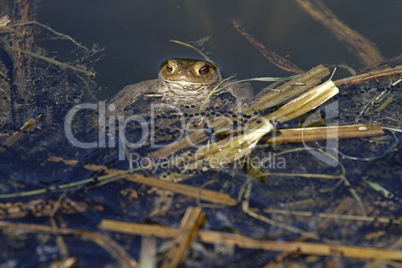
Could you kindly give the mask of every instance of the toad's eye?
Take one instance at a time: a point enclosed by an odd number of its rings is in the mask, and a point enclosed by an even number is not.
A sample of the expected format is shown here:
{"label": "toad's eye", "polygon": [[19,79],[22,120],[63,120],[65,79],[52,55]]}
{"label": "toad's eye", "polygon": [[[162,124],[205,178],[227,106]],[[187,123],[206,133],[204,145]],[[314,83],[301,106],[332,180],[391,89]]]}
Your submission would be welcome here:
{"label": "toad's eye", "polygon": [[204,75],[208,73],[209,71],[209,65],[207,64],[203,66],[198,70],[200,71],[198,71],[200,75]]}
{"label": "toad's eye", "polygon": [[173,67],[169,64],[167,64],[166,67],[167,73],[172,73],[173,71]]}

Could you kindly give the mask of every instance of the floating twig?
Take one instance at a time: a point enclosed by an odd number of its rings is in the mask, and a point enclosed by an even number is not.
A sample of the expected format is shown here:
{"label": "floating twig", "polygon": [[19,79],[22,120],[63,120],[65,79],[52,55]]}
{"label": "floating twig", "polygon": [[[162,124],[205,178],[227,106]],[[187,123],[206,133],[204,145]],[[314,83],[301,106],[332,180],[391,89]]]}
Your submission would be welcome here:
{"label": "floating twig", "polygon": [[227,194],[205,189],[201,189],[197,187],[187,185],[178,183],[174,183],[140,175],[138,174],[132,174],[129,176],[125,176],[124,178],[131,181],[163,189],[177,193],[195,198],[213,203],[222,204],[230,206],[233,206],[237,204],[236,200],[232,198]]}
{"label": "floating twig", "polygon": [[398,66],[388,68],[369,72],[341,79],[334,81],[335,85],[339,87],[346,86],[363,83],[368,81],[396,75],[402,75],[402,65],[398,65]]}
{"label": "floating twig", "polygon": [[302,95],[294,99],[278,109],[274,112],[264,117],[269,120],[281,122],[285,122],[298,117],[309,112],[327,101],[340,92],[339,90],[331,80],[329,80],[319,85],[308,91]]}
{"label": "floating twig", "polygon": [[62,258],[63,259],[53,261],[49,267],[50,268],[74,268],[78,266],[79,262],[77,258],[73,257],[70,257],[66,259]]}
{"label": "floating twig", "polygon": [[[132,172],[140,170],[141,169],[126,170],[108,169],[104,166],[100,166],[91,164],[85,164],[84,168],[95,171],[103,171],[108,174],[97,178],[90,178],[76,182],[29,191],[12,194],[1,194],[0,198],[11,198],[21,196],[29,196],[46,193],[48,191],[65,190],[72,189],[77,186],[84,185],[91,182],[101,182],[103,183],[122,178],[138,183],[160,188],[202,200],[210,202],[232,206],[237,204],[236,200],[232,198],[227,194],[205,189],[201,189],[193,186],[165,181],[149,177],[146,177],[140,174],[128,174]],[[76,166],[79,162],[76,160],[68,160],[58,157],[50,156],[48,161],[58,162],[62,162],[67,165]]]}
{"label": "floating twig", "polygon": [[192,242],[196,237],[199,230],[205,219],[205,215],[202,211],[200,207],[189,207],[183,217],[181,222],[180,227],[174,238],[173,246],[169,250],[165,255],[162,261],[161,267],[164,268],[177,267],[181,262],[185,256],[185,254]]}
{"label": "floating twig", "polygon": [[356,215],[342,215],[338,214],[318,213],[314,213],[310,211],[293,211],[281,209],[263,209],[262,211],[265,213],[276,214],[276,213],[285,215],[289,215],[309,217],[319,217],[325,219],[339,220],[352,221],[360,221],[372,223],[376,222],[376,223],[402,225],[402,217],[396,218],[392,218],[377,216],[376,217]]}
{"label": "floating twig", "polygon": [[171,227],[164,226],[156,224],[151,225],[129,222],[125,222],[107,219],[103,219],[98,227],[98,228],[102,230],[109,231],[118,232],[137,235],[149,236],[153,236],[161,238],[170,238],[176,236],[177,230]]}
{"label": "floating twig", "polygon": [[396,56],[390,59],[385,60],[376,64],[363,68],[358,70],[357,73],[358,74],[367,73],[365,72],[371,71],[375,69],[379,68],[392,63],[397,62],[402,60],[402,54],[397,56]]}
{"label": "floating twig", "polygon": [[336,126],[314,127],[301,128],[287,129],[281,129],[276,131],[275,136],[264,139],[264,138],[258,143],[272,143],[307,142],[321,140],[334,139],[351,138],[370,137],[374,136],[385,135],[379,124],[358,124],[360,125]]}
{"label": "floating twig", "polygon": [[35,224],[31,224],[13,223],[4,221],[0,221],[0,229],[4,230],[5,229],[16,232],[31,233],[43,233],[57,235],[76,235],[82,239],[87,239],[93,241],[107,251],[119,262],[122,267],[128,268],[137,267],[137,262],[129,256],[129,254],[116,242],[112,239],[106,236],[93,232],[85,230],[64,229],[48,226]]}
{"label": "floating twig", "polygon": [[[269,251],[276,251],[293,252],[301,254],[325,256],[339,256],[351,258],[375,259],[402,261],[402,250],[373,248],[371,247],[363,247],[340,245],[330,245],[322,243],[318,243],[275,241],[258,240],[236,234],[232,234],[221,232],[206,230],[200,230],[198,233],[198,238],[201,242],[215,244],[218,240],[222,245],[231,246],[236,246],[240,248],[259,249]],[[148,230],[145,235],[152,234],[156,236],[164,238],[168,237],[172,237],[177,233],[176,229],[169,227],[123,222],[114,221],[103,219],[99,227],[100,229],[110,231],[127,233],[135,235],[143,235],[144,230]],[[364,218],[357,219],[352,217],[351,220],[364,220]],[[151,231],[154,229],[159,231]]]}
{"label": "floating twig", "polygon": [[31,128],[36,124],[38,120],[42,119],[43,115],[44,114],[39,114],[36,119],[31,119],[27,120],[21,128],[11,136],[8,140],[4,142],[0,148],[0,153],[2,153],[6,150],[4,149],[7,148],[11,146],[21,138],[23,134]]}
{"label": "floating twig", "polygon": [[300,95],[304,92],[320,83],[322,78],[329,74],[329,69],[322,65],[318,65],[318,66],[301,75],[279,87],[275,91],[271,91],[256,99],[251,102],[251,108],[257,110],[267,109],[284,102],[288,100],[296,97]]}
{"label": "floating twig", "polygon": [[210,231],[211,232],[203,232],[199,231],[200,240],[206,243],[213,243],[218,241],[227,246],[237,246],[243,248],[249,248],[271,251],[277,251],[292,252],[300,254],[327,256],[339,256],[348,258],[371,259],[393,260],[400,261],[402,260],[402,251],[398,250],[377,248],[363,247],[340,245],[330,245],[322,243],[292,242],[282,242],[256,240],[238,235],[234,234],[228,234]]}

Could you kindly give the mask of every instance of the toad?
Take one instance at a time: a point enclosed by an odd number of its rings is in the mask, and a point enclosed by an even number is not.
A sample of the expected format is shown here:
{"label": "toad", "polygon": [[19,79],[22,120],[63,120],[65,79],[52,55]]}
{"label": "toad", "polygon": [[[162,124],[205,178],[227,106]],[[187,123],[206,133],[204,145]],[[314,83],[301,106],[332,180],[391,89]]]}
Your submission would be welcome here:
{"label": "toad", "polygon": [[[115,105],[115,113],[121,115],[133,110],[135,108],[149,106],[150,103],[155,103],[155,100],[149,102],[149,98],[159,98],[158,103],[162,103],[166,106],[182,106],[187,105],[193,107],[199,108],[210,92],[216,88],[222,81],[221,75],[217,65],[207,61],[195,59],[181,58],[175,58],[164,61],[161,65],[158,79],[149,80],[134,84],[129,85],[123,88],[110,102]],[[219,94],[227,92],[236,98],[236,103],[245,104],[251,101],[253,97],[253,92],[249,83],[239,83],[231,85],[234,81],[233,80],[223,82],[220,86],[225,88]],[[216,93],[208,101],[208,105],[222,105],[222,101],[218,100]],[[147,104],[137,104],[138,99],[148,100]],[[140,113],[142,109],[137,109]]]}

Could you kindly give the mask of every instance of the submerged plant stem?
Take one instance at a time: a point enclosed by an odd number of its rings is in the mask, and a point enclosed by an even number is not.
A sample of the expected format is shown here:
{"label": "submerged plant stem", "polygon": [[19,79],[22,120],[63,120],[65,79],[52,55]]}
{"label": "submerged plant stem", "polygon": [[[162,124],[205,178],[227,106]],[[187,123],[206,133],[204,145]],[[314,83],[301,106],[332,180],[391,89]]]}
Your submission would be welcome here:
{"label": "submerged plant stem", "polygon": [[268,49],[258,41],[247,33],[240,25],[239,23],[235,22],[233,22],[233,26],[256,48],[261,54],[276,66],[286,71],[291,72],[297,74],[303,74],[305,71],[301,69],[294,64],[288,60],[274,53]]}
{"label": "submerged plant stem", "polygon": [[383,61],[383,58],[378,50],[373,43],[343,23],[319,0],[295,0],[302,8],[316,20],[323,24],[326,27],[340,40],[346,43],[347,47],[351,49],[364,63],[367,66]]}
{"label": "submerged plant stem", "polygon": [[62,68],[63,69],[71,69],[75,71],[83,73],[88,76],[95,76],[95,74],[94,72],[90,72],[81,68],[77,67],[58,61],[41,55],[25,50],[13,46],[9,46],[10,49],[13,50],[23,53],[32,57],[33,57],[46,61],[50,63],[58,66]]}

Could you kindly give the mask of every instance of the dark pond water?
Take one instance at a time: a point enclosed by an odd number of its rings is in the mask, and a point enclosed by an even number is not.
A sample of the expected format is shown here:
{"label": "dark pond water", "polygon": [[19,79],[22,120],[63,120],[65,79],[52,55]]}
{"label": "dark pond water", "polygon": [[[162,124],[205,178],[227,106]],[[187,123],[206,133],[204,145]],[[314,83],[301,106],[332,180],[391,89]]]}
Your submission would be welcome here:
{"label": "dark pond water", "polygon": [[[8,215],[7,203],[23,202],[13,206],[19,208],[39,199],[54,203],[62,196],[66,201],[65,213],[56,214],[55,221],[60,226],[99,232],[98,225],[103,218],[142,223],[155,223],[177,228],[187,207],[199,204],[179,194],[172,196],[139,184],[121,181],[100,186],[93,182],[62,195],[62,191],[11,198],[5,195],[75,182],[106,174],[86,169],[83,164],[107,165],[111,168],[128,169],[127,161],[118,161],[117,148],[80,149],[72,145],[65,136],[64,120],[70,108],[86,99],[90,92],[94,93],[93,102],[110,98],[126,85],[156,77],[161,62],[168,58],[179,57],[202,58],[195,50],[170,42],[170,38],[186,42],[206,40],[201,50],[220,66],[225,77],[236,73],[241,78],[268,76],[290,76],[264,58],[231,24],[234,20],[266,46],[306,70],[321,64],[328,66],[345,64],[356,70],[365,65],[327,29],[304,12],[294,0],[171,1],[43,0],[35,4],[35,20],[67,35],[90,48],[95,44],[104,49],[99,55],[89,56],[65,40],[54,40],[55,35],[43,30],[35,36],[35,50],[61,61],[85,65],[97,73],[94,81],[39,61],[33,63],[34,78],[23,82],[24,89],[38,92],[9,122],[2,118],[1,143],[26,120],[41,112],[47,117],[11,147],[0,153],[0,216],[4,221],[50,225],[49,216],[41,216],[36,205],[34,212]],[[338,110],[338,116],[328,118],[327,123],[349,124],[379,122],[386,128],[384,137],[339,140],[338,165],[328,165],[311,156],[300,144],[280,144],[259,147],[252,156],[266,161],[261,172],[338,175],[345,171],[346,181],[274,175],[250,182],[242,169],[235,165],[228,169],[195,172],[185,183],[227,193],[236,199],[246,188],[251,189],[250,208],[277,223],[273,225],[243,212],[241,204],[231,207],[221,207],[203,203],[208,220],[203,228],[241,234],[258,239],[292,241],[300,238],[301,234],[281,227],[281,223],[319,236],[313,241],[379,248],[402,247],[396,242],[401,229],[402,200],[401,97],[400,87],[391,88],[375,82],[365,85],[341,88],[341,94],[330,102]],[[386,60],[401,53],[402,38],[400,34],[402,2],[366,0],[352,1],[334,1],[324,0],[324,4],[342,21],[374,43]],[[61,255],[55,236],[4,231],[1,235],[0,267],[47,267]],[[182,267],[263,267],[274,260],[278,253],[204,244],[196,241]],[[118,261],[101,247],[80,237],[71,235],[64,237],[69,253],[80,261],[79,267],[120,267]],[[340,267],[361,267],[371,260],[336,257],[314,257],[290,255],[283,260],[283,268],[297,263],[300,267],[321,267],[334,263]],[[82,114],[72,132],[83,141],[94,141],[98,136],[98,131],[92,120],[96,115]],[[362,205],[369,216],[399,220],[394,224],[341,219],[327,222],[319,213],[362,215]],[[120,244],[134,259],[139,260],[141,237],[103,232]],[[79,164],[73,167],[49,160],[49,155],[77,160]],[[134,152],[145,159],[153,150],[145,145]],[[165,239],[158,239],[159,259],[169,245]],[[126,134],[135,140],[140,135],[137,124]],[[161,131],[158,137],[163,141],[172,135],[170,129]],[[308,146],[326,149],[327,142],[312,142]],[[350,75],[345,70],[337,70],[334,79]],[[69,200],[75,201],[74,209],[81,207],[81,212],[69,214],[72,204]],[[267,84],[253,83],[255,94]],[[290,215],[292,211],[304,211],[310,216]],[[287,127],[299,124],[302,119],[281,125]],[[227,110],[221,114],[235,118]],[[378,108],[388,100],[388,106]],[[321,115],[327,110],[322,106]]]}
{"label": "dark pond water", "polygon": [[[210,57],[218,64],[226,75],[237,74],[242,78],[266,76],[288,76],[286,72],[280,70],[269,62],[244,38],[231,26],[231,22],[237,21],[253,35],[272,50],[283,56],[288,56],[292,62],[307,70],[319,64],[337,64],[344,63],[356,69],[362,66],[357,57],[350,53],[344,45],[326,29],[314,20],[299,7],[295,1],[287,0],[259,1],[166,1],[162,2],[150,1],[108,1],[104,0],[74,1],[48,1],[44,0],[38,10],[38,20],[43,23],[49,25],[58,31],[69,35],[88,46],[96,43],[105,48],[105,55],[95,67],[98,85],[104,88],[101,97],[109,97],[128,84],[152,78],[156,78],[160,63],[167,58],[178,57],[200,57],[197,52],[168,41],[172,39],[188,42],[209,37],[209,41],[204,44],[205,51],[211,53]],[[382,2],[373,0],[365,1],[328,1],[324,2],[341,20],[376,44],[385,58],[390,58],[400,54],[402,39],[398,31],[398,25],[402,25],[402,19],[399,15],[402,10],[401,4],[396,1]]]}

